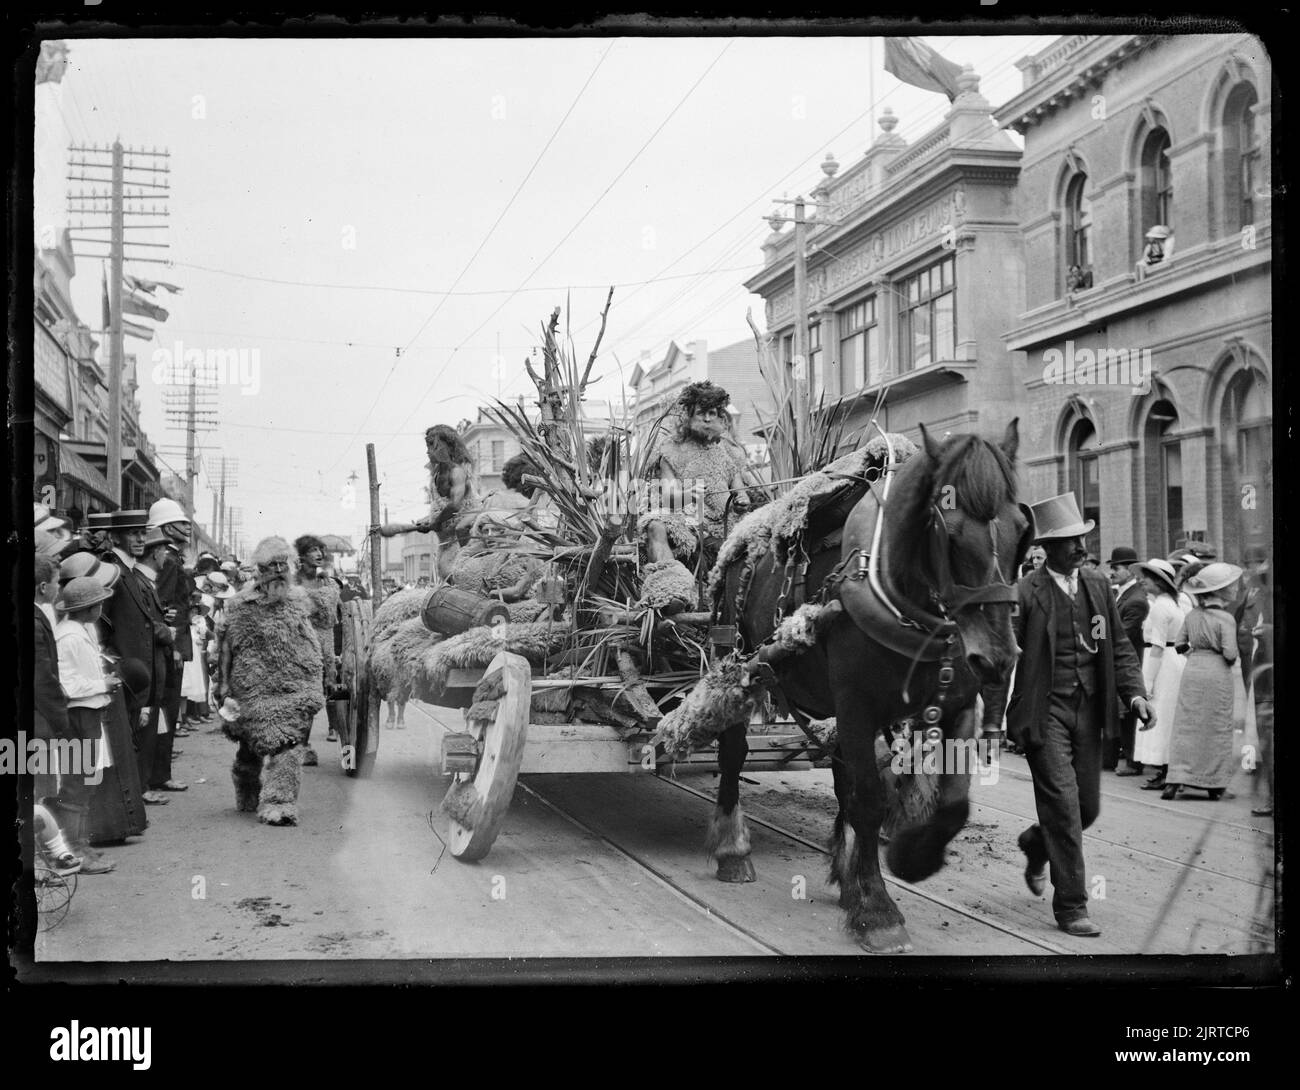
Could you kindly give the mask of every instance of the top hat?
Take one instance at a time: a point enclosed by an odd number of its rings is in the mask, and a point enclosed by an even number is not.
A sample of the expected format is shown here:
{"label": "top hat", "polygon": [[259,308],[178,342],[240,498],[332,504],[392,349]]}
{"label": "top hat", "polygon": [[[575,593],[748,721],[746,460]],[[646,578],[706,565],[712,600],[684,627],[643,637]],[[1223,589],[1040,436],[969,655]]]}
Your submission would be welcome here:
{"label": "top hat", "polygon": [[1207,594],[1227,588],[1237,581],[1243,573],[1243,569],[1235,565],[1222,562],[1216,562],[1207,565],[1184,581],[1183,589],[1194,595]]}
{"label": "top hat", "polygon": [[1074,538],[1089,534],[1095,527],[1095,520],[1084,520],[1079,510],[1075,496],[1071,491],[1034,504],[1030,508],[1036,530],[1035,541]]}
{"label": "top hat", "polygon": [[1158,558],[1153,558],[1147,561],[1138,563],[1137,568],[1145,574],[1165,584],[1173,595],[1177,596],[1177,574],[1173,566],[1169,561]]}
{"label": "top hat", "polygon": [[55,604],[56,610],[66,613],[76,612],[107,600],[113,594],[101,582],[91,577],[84,576],[72,579],[63,587],[59,598]]}
{"label": "top hat", "polygon": [[147,529],[148,513],[144,510],[120,510],[112,513],[110,517],[109,528],[113,530]]}
{"label": "top hat", "polygon": [[1135,564],[1138,560],[1138,556],[1135,550],[1129,546],[1117,546],[1113,548],[1110,558],[1107,563],[1112,566],[1117,564],[1128,565]]}

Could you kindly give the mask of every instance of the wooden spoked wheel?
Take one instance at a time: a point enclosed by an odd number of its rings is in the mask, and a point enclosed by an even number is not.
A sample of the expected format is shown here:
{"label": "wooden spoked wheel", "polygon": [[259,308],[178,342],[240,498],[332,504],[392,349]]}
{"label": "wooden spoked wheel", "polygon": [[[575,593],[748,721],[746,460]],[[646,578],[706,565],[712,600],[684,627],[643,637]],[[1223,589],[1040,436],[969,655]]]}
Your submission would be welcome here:
{"label": "wooden spoked wheel", "polygon": [[509,652],[501,652],[492,661],[475,691],[470,726],[479,735],[481,752],[475,774],[457,774],[444,799],[443,808],[449,814],[450,834],[449,847],[454,857],[467,862],[484,859],[498,835],[513,794],[525,747],[531,698],[531,667],[525,658]]}
{"label": "wooden spoked wheel", "polygon": [[339,717],[339,728],[342,766],[347,775],[354,777],[367,775],[373,770],[379,743],[379,701],[372,698],[369,674],[367,666],[370,651],[371,601],[357,598],[347,601],[341,605],[342,621],[341,684],[349,693],[349,699],[339,705],[346,708],[346,715]]}

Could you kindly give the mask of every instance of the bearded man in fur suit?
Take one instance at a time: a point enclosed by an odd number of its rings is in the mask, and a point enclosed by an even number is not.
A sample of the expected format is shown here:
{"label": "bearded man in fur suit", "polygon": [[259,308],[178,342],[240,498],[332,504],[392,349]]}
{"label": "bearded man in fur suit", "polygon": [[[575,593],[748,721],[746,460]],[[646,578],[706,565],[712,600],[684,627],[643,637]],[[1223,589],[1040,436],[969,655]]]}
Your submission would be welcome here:
{"label": "bearded man in fur suit", "polygon": [[[322,655],[322,688],[327,699],[334,686],[336,657],[335,631],[340,601],[340,584],[328,566],[328,551],[323,541],[312,535],[304,535],[295,540],[294,546],[298,556],[297,583],[306,592],[310,602],[311,622],[316,632]],[[303,745],[303,765],[314,766],[318,764],[318,756],[309,742],[310,724]],[[337,740],[337,726],[331,718],[327,740]],[[333,716],[335,707],[327,704],[327,712]]]}
{"label": "bearded man in fur suit", "polygon": [[697,598],[694,578],[687,565],[703,550],[705,570],[709,569],[726,534],[725,518],[728,506],[739,515],[748,511],[752,501],[744,486],[745,460],[743,450],[731,434],[728,391],[706,380],[688,385],[678,398],[676,432],[658,447],[647,475],[652,484],[647,506],[639,518],[648,563],[643,578],[643,603],[669,614],[695,607]]}
{"label": "bearded man in fur suit", "polygon": [[311,618],[311,604],[306,591],[293,583],[291,567],[293,553],[287,541],[273,536],[260,542],[254,553],[255,576],[250,585],[228,601],[221,645],[217,701],[232,698],[237,705],[237,716],[222,727],[227,735],[239,744],[232,771],[238,810],[258,812],[260,822],[272,825],[297,824],[303,746],[314,715],[323,707],[321,648]]}

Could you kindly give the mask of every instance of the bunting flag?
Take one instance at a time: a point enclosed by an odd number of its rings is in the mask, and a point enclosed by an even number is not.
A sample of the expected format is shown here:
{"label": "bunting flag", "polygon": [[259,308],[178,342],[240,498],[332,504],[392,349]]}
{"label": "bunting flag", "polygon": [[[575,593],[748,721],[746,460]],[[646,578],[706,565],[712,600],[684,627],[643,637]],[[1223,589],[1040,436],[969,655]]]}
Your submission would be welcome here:
{"label": "bunting flag", "polygon": [[143,317],[147,317],[160,322],[168,320],[169,312],[151,301],[128,291],[124,291],[122,299],[123,312]]}
{"label": "bunting flag", "polygon": [[154,328],[144,326],[129,321],[124,318],[122,322],[123,333],[128,336],[140,339],[146,341],[152,341],[154,338]]}
{"label": "bunting flag", "polygon": [[37,60],[35,79],[36,86],[47,82],[60,83],[67,69],[69,49],[65,41],[43,41],[41,45],[40,54]]}
{"label": "bunting flag", "polygon": [[183,288],[168,282],[148,280],[130,275],[125,275],[124,279],[128,287],[153,295],[160,286],[172,294],[182,294]]}
{"label": "bunting flag", "polygon": [[944,58],[920,39],[913,37],[893,37],[885,39],[884,68],[901,81],[924,89],[944,93],[951,102],[959,92],[957,78],[962,72],[961,66]]}

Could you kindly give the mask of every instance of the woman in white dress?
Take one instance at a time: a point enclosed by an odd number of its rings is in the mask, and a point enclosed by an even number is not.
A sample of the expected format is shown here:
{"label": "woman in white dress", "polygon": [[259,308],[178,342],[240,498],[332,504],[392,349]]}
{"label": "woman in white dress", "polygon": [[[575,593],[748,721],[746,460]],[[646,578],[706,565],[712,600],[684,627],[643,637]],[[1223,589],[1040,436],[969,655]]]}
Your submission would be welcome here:
{"label": "woman in white dress", "polygon": [[1150,602],[1150,608],[1143,626],[1144,653],[1143,662],[1144,679],[1155,713],[1155,725],[1142,724],[1136,734],[1134,759],[1139,763],[1154,767],[1156,774],[1143,785],[1146,790],[1159,790],[1164,788],[1177,700],[1185,659],[1175,652],[1175,644],[1185,615],[1179,604],[1175,570],[1168,561],[1154,558],[1137,566]]}

